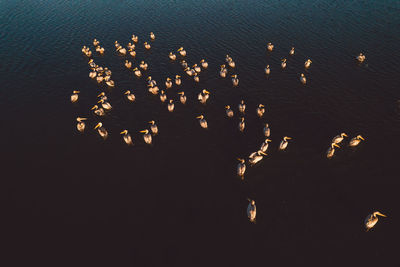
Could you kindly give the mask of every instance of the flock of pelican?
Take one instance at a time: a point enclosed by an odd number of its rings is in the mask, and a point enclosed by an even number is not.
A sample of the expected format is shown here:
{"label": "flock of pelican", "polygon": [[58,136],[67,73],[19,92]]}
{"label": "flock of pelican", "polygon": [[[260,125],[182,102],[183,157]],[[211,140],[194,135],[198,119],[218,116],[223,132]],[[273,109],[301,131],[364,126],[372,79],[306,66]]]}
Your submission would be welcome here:
{"label": "flock of pelican", "polygon": [[[109,87],[115,87],[115,83],[111,78],[112,73],[110,69],[97,65],[92,58],[92,53],[89,47],[83,45],[82,52],[89,59],[88,64],[90,68],[89,77],[94,80],[99,84],[104,83]],[[208,63],[203,59],[197,64],[190,66],[184,59],[187,54],[186,50],[182,46],[177,51],[181,59],[180,63],[185,73],[197,83],[200,81],[200,76],[201,71],[208,68]],[[271,141],[270,137],[271,131],[267,122],[263,128],[263,133],[265,138],[257,151],[251,153],[248,157],[248,164],[252,166],[260,162],[267,154],[268,147]],[[160,101],[164,102],[168,100],[167,108],[169,112],[173,112],[175,105],[173,99],[168,99],[165,91],[158,88],[157,83],[150,75],[146,80],[149,93],[155,95],[159,95]],[[98,101],[91,109],[96,116],[101,117],[105,116],[112,108],[105,93],[101,92],[98,96]],[[114,44],[117,53],[122,56],[130,55],[133,60],[136,56],[135,48],[138,42],[138,36],[132,35],[131,40],[125,49],[117,40]],[[142,71],[148,70],[149,66],[145,61],[141,61],[136,68],[129,59],[125,59],[124,65],[127,69],[132,71],[136,78],[142,78]],[[149,121],[149,129],[145,129],[140,131],[146,144],[152,144],[152,137],[158,134],[158,128],[154,120]],[[335,153],[335,148],[340,148],[340,144],[348,134],[342,133],[333,138],[325,156],[329,159],[333,157]],[[236,65],[232,57],[226,55],[225,60],[225,64],[220,65],[219,76],[225,79],[229,72],[234,70]],[[245,120],[244,116],[246,109],[246,105],[243,99],[238,105],[239,119],[238,128],[242,133],[245,129]],[[387,217],[381,213],[377,211],[371,214],[366,218],[364,223],[367,231],[373,227],[377,223],[378,219],[377,215]],[[247,216],[251,222],[256,222],[256,205],[255,200],[248,199]],[[165,83],[165,89],[171,88],[174,84],[179,87],[182,82],[180,75],[176,75],[174,79],[167,77]],[[237,166],[237,174],[243,181],[246,168],[246,160],[242,158],[238,158],[239,162]],[[210,92],[204,88],[198,95],[197,99],[201,104],[205,105],[210,96]],[[108,132],[103,125],[102,122],[98,122],[94,128],[103,139],[108,138]],[[120,132],[124,142],[128,145],[133,145],[133,139],[126,128]],[[85,122],[88,118],[78,117],[76,119],[77,123],[76,127],[79,132],[84,132],[86,127]],[[291,137],[284,136],[280,142],[278,150],[283,151],[287,149]],[[348,146],[355,147],[360,144],[361,140],[366,140],[360,135],[351,139]],[[97,53],[104,54],[105,50],[97,39],[93,39],[93,44]],[[202,129],[208,129],[208,124],[203,114],[196,117]],[[259,104],[256,109],[256,113],[259,118],[263,118],[265,111],[265,105]],[[124,94],[129,102],[134,102],[136,97],[130,90],[126,90]],[[237,74],[233,73],[230,75],[232,84],[235,87],[239,85],[239,79]],[[230,105],[225,105],[226,116],[230,118],[234,117],[234,112]],[[80,91],[74,90],[70,98],[71,102],[74,103],[78,101]],[[180,104],[185,104],[187,100],[184,91],[178,92]],[[168,56],[172,62],[178,59],[177,53],[170,52]],[[356,58],[359,63],[365,62],[365,56],[361,52]],[[304,73],[301,73],[299,78],[301,83],[305,85],[307,81]],[[307,59],[304,64],[304,69],[309,69],[312,63],[311,59]],[[281,59],[281,68],[285,69],[287,65],[287,58]],[[271,70],[268,64],[264,70],[266,76],[271,75]],[[267,51],[272,52],[274,48],[273,43],[267,43]],[[145,50],[150,50],[152,45],[148,42],[143,42]],[[289,52],[289,56],[294,56],[295,52],[295,48],[293,46]],[[150,37],[151,42],[156,39],[155,35],[152,31]]]}

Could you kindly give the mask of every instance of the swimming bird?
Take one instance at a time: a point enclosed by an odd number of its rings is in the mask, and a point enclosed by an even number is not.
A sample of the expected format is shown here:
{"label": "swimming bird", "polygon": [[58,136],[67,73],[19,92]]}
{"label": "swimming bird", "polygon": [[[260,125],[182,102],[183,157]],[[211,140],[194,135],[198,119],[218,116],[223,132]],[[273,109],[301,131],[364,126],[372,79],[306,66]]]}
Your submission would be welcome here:
{"label": "swimming bird", "polygon": [[269,75],[270,73],[270,67],[268,64],[264,70],[266,75]]}
{"label": "swimming bird", "polygon": [[244,117],[242,117],[241,116],[240,121],[238,125],[239,130],[242,132],[244,131],[245,127]]}
{"label": "swimming bird", "polygon": [[160,93],[160,98],[161,102],[165,102],[167,99],[167,97],[164,91],[162,89]]}
{"label": "swimming bird", "polygon": [[127,46],[129,49],[128,51],[134,50],[135,48],[135,44],[132,44],[130,41]]}
{"label": "swimming bird", "polygon": [[165,84],[167,89],[172,87],[173,83],[172,85],[172,82],[170,78],[167,78]]}
{"label": "swimming bird", "polygon": [[154,95],[157,95],[159,91],[159,90],[158,86],[153,86],[150,84],[149,83],[148,88],[149,86],[148,91]]}
{"label": "swimming bird", "polygon": [[73,103],[77,102],[78,100],[80,91],[73,91],[73,93],[70,97],[70,101]]}
{"label": "swimming bird", "polygon": [[93,41],[93,44],[95,47],[99,45],[100,42],[95,38]]}
{"label": "swimming bird", "polygon": [[210,93],[207,90],[203,89],[202,92],[201,91],[198,95],[198,99],[202,104],[206,104],[207,100],[208,100],[209,96]]}
{"label": "swimming bird", "polygon": [[335,143],[331,143],[331,145],[327,151],[326,155],[328,159],[332,158],[335,152],[335,147],[341,148],[340,147],[340,146]]}
{"label": "swimming bird", "polygon": [[232,77],[232,82],[233,86],[237,86],[239,82],[239,78],[238,80],[236,73],[235,75],[230,76]]}
{"label": "swimming bird", "polygon": [[281,67],[282,69],[286,68],[286,60],[287,62],[286,58],[285,58],[281,60]]}
{"label": "swimming bird", "polygon": [[348,137],[348,135],[344,133],[340,133],[342,134],[336,136],[332,139],[332,143],[334,143],[338,144],[342,142],[344,138],[344,137]]}
{"label": "swimming bird", "polygon": [[205,120],[203,115],[201,115],[195,118],[199,119],[200,126],[205,129],[209,128],[208,127],[207,121]]}
{"label": "swimming bird", "polygon": [[93,72],[92,70],[89,74],[89,77],[93,79],[97,76],[97,72],[93,70]]}
{"label": "swimming bird", "polygon": [[290,55],[294,55],[295,53],[295,49],[296,48],[292,47],[289,53]]}
{"label": "swimming bird", "polygon": [[102,92],[98,95],[96,96],[101,98],[100,99],[104,100],[105,101],[108,99],[104,92]]}
{"label": "swimming bird", "polygon": [[269,137],[270,135],[270,130],[269,125],[270,124],[266,123],[264,129],[263,127],[263,132],[265,137]]}
{"label": "swimming bird", "polygon": [[106,110],[111,110],[112,108],[112,107],[109,102],[104,101],[106,100],[100,99],[101,100],[96,103],[101,103],[102,107]]}
{"label": "swimming bird", "polygon": [[114,44],[116,48],[120,47],[120,45],[118,41],[117,42],[116,40]]}
{"label": "swimming bird", "polygon": [[194,69],[191,69],[188,67],[184,70],[188,76],[192,76],[196,73]]}
{"label": "swimming bird", "polygon": [[306,78],[304,74],[302,73],[301,72],[300,80],[302,84],[306,84]]}
{"label": "swimming bird", "polygon": [[116,50],[122,55],[126,55],[126,51],[127,53],[126,49],[121,46],[119,46]]}
{"label": "swimming bird", "polygon": [[169,58],[174,61],[175,59],[176,61],[176,55],[171,52],[169,54]]}
{"label": "swimming bird", "polygon": [[312,62],[309,58],[305,63],[304,65],[307,70],[310,66]]}
{"label": "swimming bird", "polygon": [[132,62],[130,62],[127,60],[125,60],[125,67],[129,69],[132,67]]}
{"label": "swimming bird", "polygon": [[263,159],[263,156],[266,156],[267,154],[260,150],[256,151],[258,152],[252,152],[254,153],[250,154],[249,158],[249,162],[252,166],[253,165],[257,163]]}
{"label": "swimming bird", "polygon": [[244,178],[244,174],[246,170],[245,160],[240,158],[236,158],[239,160],[239,163],[237,167],[237,175],[241,177],[242,181]]}
{"label": "swimming bird", "polygon": [[93,110],[94,110],[94,114],[98,116],[104,116],[105,114],[105,112],[103,108],[100,108],[96,105],[95,105],[90,109]]}
{"label": "swimming bird", "polygon": [[180,84],[181,86],[181,81],[180,77],[182,76],[176,75],[175,80],[175,84],[179,86]]}
{"label": "swimming bird", "polygon": [[155,40],[155,36],[153,32],[150,33],[150,38],[151,40]]}
{"label": "swimming bird", "polygon": [[351,139],[349,143],[349,146],[354,147],[358,145],[361,141],[361,140],[365,140],[361,135],[357,135],[357,136]]}
{"label": "swimming bird", "polygon": [[113,80],[110,80],[106,81],[107,86],[112,87],[116,86],[115,85],[114,81]]}
{"label": "swimming bird", "polygon": [[261,118],[265,112],[265,108],[263,104],[259,104],[256,110],[258,117],[259,117]]}
{"label": "swimming bird", "polygon": [[226,55],[225,61],[228,63],[232,61],[233,59],[228,55]]}
{"label": "swimming bird", "polygon": [[145,49],[148,50],[152,47],[151,46],[149,43],[145,42],[144,45]]}
{"label": "swimming bird", "polygon": [[149,134],[149,130],[145,129],[147,130],[144,130],[140,131],[140,133],[144,133],[143,137],[146,144],[151,144],[152,142],[152,137],[150,133]]}
{"label": "swimming bird", "polygon": [[247,211],[247,215],[250,221],[250,222],[255,223],[256,221],[256,205],[254,200],[250,200],[249,198],[250,203],[248,204]]}
{"label": "swimming bird", "polygon": [[271,143],[271,140],[267,138],[261,145],[260,150],[261,151],[265,153],[267,151],[269,144],[270,141]]}
{"label": "swimming bird", "polygon": [[87,118],[85,118],[77,117],[76,120],[78,122],[76,126],[78,131],[81,132],[83,132],[85,128],[86,124],[85,126],[84,120],[87,120]]}
{"label": "swimming bird", "polygon": [[104,140],[108,137],[108,133],[106,129],[103,127],[101,122],[100,122],[93,128],[96,129],[97,129],[99,134]]}
{"label": "swimming bird", "polygon": [[136,43],[138,42],[138,36],[136,36],[133,34],[131,38],[132,41]]}
{"label": "swimming bird", "polygon": [[180,47],[177,51],[179,52],[181,56],[186,56],[186,52],[183,47]]}
{"label": "swimming bird", "polygon": [[272,43],[268,43],[267,46],[268,51],[272,52],[271,51],[273,50],[274,46]]}
{"label": "swimming bird", "polygon": [[194,72],[200,73],[201,72],[201,68],[196,64],[195,64],[191,67],[196,71]]}
{"label": "swimming bird", "polygon": [[221,77],[224,78],[225,78],[228,71],[227,70],[225,67],[225,65],[221,65],[220,74]]}
{"label": "swimming bird", "polygon": [[132,57],[135,57],[136,55],[136,51],[132,50],[134,49],[129,49],[129,52]]}
{"label": "swimming bird", "polygon": [[187,100],[186,95],[185,97],[183,90],[182,92],[178,92],[179,95],[180,93],[180,102],[183,104],[185,104]]}
{"label": "swimming bird", "polygon": [[105,49],[106,48],[99,46],[96,47],[96,52],[97,52],[101,55],[103,55],[105,51]]}
{"label": "swimming bird", "polygon": [[239,112],[243,113],[244,115],[246,107],[246,106],[244,102],[244,100],[241,100],[240,104],[238,106]]}
{"label": "swimming bird", "polygon": [[371,214],[369,214],[366,218],[364,222],[366,229],[366,231],[368,231],[375,226],[378,221],[378,219],[377,215],[384,217],[388,217],[387,216],[383,214],[378,211],[376,211]]}
{"label": "swimming bird", "polygon": [[128,90],[124,93],[129,101],[134,102],[135,100],[135,95],[133,94]]}
{"label": "swimming bird", "polygon": [[99,83],[103,82],[104,78],[101,73],[98,73],[97,77],[96,78],[97,83]]}
{"label": "swimming bird", "polygon": [[173,112],[174,108],[174,104],[172,99],[170,99],[168,105],[168,110],[169,112]]}
{"label": "swimming bird", "polygon": [[186,61],[184,60],[183,60],[179,63],[181,63],[181,65],[183,68],[184,69],[188,68],[188,65]]}
{"label": "swimming bird", "polygon": [[141,71],[140,71],[137,67],[133,69],[134,73],[136,77],[141,77],[142,75]]}
{"label": "swimming bird", "polygon": [[206,69],[208,68],[208,64],[203,58],[200,62],[203,68]]}
{"label": "swimming bird", "polygon": [[233,117],[234,116],[234,112],[233,111],[229,105],[225,106],[226,111],[226,115],[229,117]]}
{"label": "swimming bird", "polygon": [[147,70],[148,66],[148,64],[143,61],[142,60],[139,66],[141,69],[146,70]]}
{"label": "swimming bird", "polygon": [[361,64],[364,60],[365,61],[366,58],[365,55],[364,56],[361,52],[356,58]]}
{"label": "swimming bird", "polygon": [[279,150],[284,150],[286,149],[288,145],[288,141],[287,140],[293,139],[290,137],[285,136],[281,142],[279,146]]}
{"label": "swimming bird", "polygon": [[123,139],[127,145],[133,145],[133,142],[131,137],[127,130],[126,129],[121,132],[119,133],[122,134],[123,134]]}
{"label": "swimming bird", "polygon": [[150,129],[151,131],[154,135],[158,134],[158,129],[157,125],[156,125],[154,120],[150,121],[149,120],[150,125]]}
{"label": "swimming bird", "polygon": [[199,83],[197,82],[199,82],[199,77],[197,73],[196,73],[193,78],[195,82]]}

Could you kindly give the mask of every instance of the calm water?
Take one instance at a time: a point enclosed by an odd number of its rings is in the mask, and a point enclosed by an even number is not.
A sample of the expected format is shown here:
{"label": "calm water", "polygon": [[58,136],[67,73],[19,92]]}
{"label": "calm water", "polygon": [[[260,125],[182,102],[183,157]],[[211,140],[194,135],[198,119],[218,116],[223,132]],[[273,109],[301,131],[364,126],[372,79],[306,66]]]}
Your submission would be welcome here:
{"label": "calm water", "polygon": [[[44,266],[268,266],[285,266],[302,263],[327,266],[374,265],[398,266],[399,206],[398,156],[400,125],[399,93],[400,47],[400,3],[395,1],[39,1],[0,1],[0,57],[2,121],[1,141],[3,166],[2,191],[7,207],[3,216],[8,224],[5,242],[11,266],[37,262]],[[139,36],[135,65],[143,59],[151,66],[144,76],[150,75],[163,87],[166,77],[183,74],[182,86],[168,89],[168,98],[177,99],[177,91],[184,90],[188,98],[186,106],[176,103],[174,113],[168,113],[166,104],[147,92],[144,79],[137,79],[123,66],[124,58],[114,52],[115,39],[125,47],[133,33]],[[93,55],[95,62],[112,70],[116,87],[110,90],[95,83],[88,76],[87,60],[80,51],[83,45],[91,45],[94,37],[107,49],[104,56]],[[236,176],[237,157],[246,157],[263,142],[262,128],[264,122],[270,123],[272,140],[267,157],[259,164],[247,170],[244,182]],[[183,45],[188,53],[186,60],[192,65],[204,58],[209,62],[208,70],[201,72],[198,85],[184,74],[178,62],[170,63],[167,54]],[[105,90],[114,108],[102,122],[111,135],[104,142],[92,128],[100,120],[89,113],[98,93]],[[343,131],[352,136],[361,134],[367,139],[357,149],[341,148],[334,159],[326,160],[325,153],[331,138]],[[242,98],[247,104],[245,133],[237,131],[238,117],[226,119],[224,106],[228,104],[235,108]],[[218,71],[227,53],[232,56],[237,66],[231,74],[239,74],[240,85],[233,89],[229,79],[219,78]],[[156,120],[160,131],[152,146],[145,145],[138,131],[146,129],[148,120]],[[362,226],[365,216],[375,210],[387,214],[372,231],[365,233]],[[257,204],[257,224],[251,224],[246,217],[247,198],[255,199]],[[75,130],[76,116],[88,116],[88,130],[82,135]],[[209,103],[203,107],[195,98],[203,87],[211,92]],[[294,137],[285,153],[277,153],[279,142],[284,135]],[[127,148],[119,134],[125,128],[131,132],[135,145]],[[150,51],[145,51],[142,45],[152,31],[157,35]],[[267,111],[263,120],[256,117],[255,108],[258,103],[266,104]],[[136,103],[127,103],[122,92],[131,89],[137,96]],[[195,116],[205,114],[209,130],[201,129]],[[71,105],[69,96],[76,88],[81,91],[79,102]],[[365,64],[357,64],[354,57],[362,51],[367,57]],[[297,78],[303,71],[309,82],[303,87]],[[304,72],[303,62],[309,58],[313,61],[311,68]],[[268,41],[276,45],[273,53],[265,53]],[[288,57],[287,68],[282,71],[279,64],[283,57]],[[267,79],[262,71],[268,63],[272,74]],[[288,56],[291,46],[296,46],[296,55]]]}

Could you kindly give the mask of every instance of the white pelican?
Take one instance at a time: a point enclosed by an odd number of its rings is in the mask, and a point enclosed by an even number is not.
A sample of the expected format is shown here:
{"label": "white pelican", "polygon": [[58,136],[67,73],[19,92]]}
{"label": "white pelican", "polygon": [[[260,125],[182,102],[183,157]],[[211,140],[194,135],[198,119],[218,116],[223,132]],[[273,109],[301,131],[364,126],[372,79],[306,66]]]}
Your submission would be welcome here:
{"label": "white pelican", "polygon": [[151,144],[152,142],[152,137],[150,133],[149,134],[149,130],[145,129],[147,130],[144,130],[140,131],[140,133],[144,133],[143,137],[146,144]]}
{"label": "white pelican", "polygon": [[97,46],[96,48],[96,52],[97,52],[102,55],[103,55],[105,50],[104,47]]}
{"label": "white pelican", "polygon": [[237,167],[237,175],[241,177],[242,181],[244,178],[244,174],[246,170],[245,160],[243,159],[238,158],[239,162],[238,166]]}
{"label": "white pelican", "polygon": [[191,69],[188,67],[184,70],[188,76],[192,76],[196,73],[194,69]]}
{"label": "white pelican", "polygon": [[238,125],[239,130],[242,132],[244,131],[245,127],[244,117],[242,117],[241,116],[240,121]]}
{"label": "white pelican", "polygon": [[80,91],[73,91],[73,93],[70,97],[71,102],[74,103],[78,101],[76,100],[78,100]]}
{"label": "white pelican", "polygon": [[183,104],[185,104],[187,100],[186,95],[185,97],[183,90],[182,92],[178,92],[179,95],[180,93],[180,102]]}
{"label": "white pelican", "polygon": [[129,49],[129,54],[133,57],[137,56],[136,55],[136,51],[132,50],[134,49]]}
{"label": "white pelican", "polygon": [[160,93],[160,98],[161,102],[165,102],[167,99],[167,97],[164,91],[162,89]]}
{"label": "white pelican", "polygon": [[134,102],[135,100],[135,95],[133,94],[128,90],[124,93],[129,101]]}
{"label": "white pelican", "polygon": [[105,66],[104,71],[105,75],[110,76],[111,76],[112,73],[111,70],[110,70],[106,67]]}
{"label": "white pelican", "polygon": [[100,99],[104,100],[105,101],[108,99],[104,92],[102,92],[98,95],[96,96],[101,98]]}
{"label": "white pelican", "polygon": [[295,49],[296,48],[292,47],[289,53],[290,55],[294,55],[295,53]]}
{"label": "white pelican", "polygon": [[248,200],[250,201],[247,208],[247,215],[250,221],[250,222],[255,223],[256,221],[256,205],[254,200],[250,200],[250,199]]}
{"label": "white pelican", "polygon": [[186,61],[184,60],[183,60],[179,63],[181,63],[181,65],[183,68],[184,69],[188,68],[188,65]]}
{"label": "white pelican", "polygon": [[148,50],[152,47],[151,46],[149,43],[145,42],[144,45],[145,49]]}
{"label": "white pelican", "polygon": [[174,61],[175,59],[176,61],[176,55],[171,52],[169,54],[169,58]]}
{"label": "white pelican", "polygon": [[148,66],[148,64],[143,61],[142,60],[139,66],[141,69],[146,70],[147,70]]}
{"label": "white pelican", "polygon": [[203,58],[200,62],[203,68],[206,69],[208,68],[208,64]]}
{"label": "white pelican", "polygon": [[148,76],[147,80],[146,78],[148,85],[154,86],[158,85],[157,84],[155,80],[153,80],[151,76]]}
{"label": "white pelican", "polygon": [[238,80],[236,73],[235,75],[230,76],[232,77],[232,82],[233,86],[237,86],[239,82],[239,78]]}
{"label": "white pelican", "polygon": [[231,68],[235,68],[235,62],[232,60],[228,62],[228,64]]}
{"label": "white pelican", "polygon": [[293,139],[290,137],[285,136],[281,142],[279,146],[279,150],[285,150],[287,148],[288,142],[287,140]]}
{"label": "white pelican", "polygon": [[282,69],[286,68],[286,60],[287,62],[286,58],[285,58],[281,60],[281,67]]}
{"label": "white pelican", "polygon": [[193,78],[195,82],[199,82],[199,77],[197,73],[196,73]]}
{"label": "white pelican", "polygon": [[102,124],[100,121],[95,127],[94,129],[97,129],[100,136],[104,139],[106,139],[108,137],[108,133],[106,129],[103,126],[102,128]]}
{"label": "white pelican", "polygon": [[304,74],[302,73],[301,72],[300,80],[302,84],[306,84],[306,78]]}
{"label": "white pelican", "polygon": [[95,105],[90,109],[93,110],[94,110],[95,115],[100,116],[104,116],[105,114],[105,112],[103,108],[100,108],[96,105]]}
{"label": "white pelican", "polygon": [[208,127],[207,121],[205,120],[203,115],[201,115],[195,118],[199,119],[200,126],[205,129],[209,128]]}
{"label": "white pelican", "polygon": [[200,73],[201,72],[201,68],[196,64],[195,64],[191,67],[198,73]]}
{"label": "white pelican", "polygon": [[153,86],[149,84],[148,86],[148,88],[149,86],[148,91],[154,95],[158,94],[159,90],[160,89],[156,86]]}
{"label": "white pelican", "polygon": [[268,43],[267,46],[268,51],[272,52],[271,51],[273,50],[274,46],[272,43]]}
{"label": "white pelican", "polygon": [[226,111],[226,115],[229,117],[233,117],[234,116],[234,112],[233,111],[229,105],[225,106]]}
{"label": "white pelican", "polygon": [[89,77],[93,79],[97,76],[97,72],[93,70],[93,72],[92,70],[89,74]]}
{"label": "white pelican", "polygon": [[269,137],[270,135],[270,130],[269,125],[270,124],[266,123],[264,129],[263,127],[263,132],[265,137]]}
{"label": "white pelican", "polygon": [[133,34],[131,38],[132,41],[136,43],[138,42],[138,36],[136,36]]}
{"label": "white pelican", "polygon": [[140,71],[137,67],[133,69],[134,73],[136,77],[141,77],[142,75],[141,71]]}
{"label": "white pelican", "polygon": [[261,151],[265,153],[267,151],[269,144],[270,141],[271,143],[271,140],[267,138],[262,144],[260,148]]}
{"label": "white pelican", "polygon": [[78,122],[76,126],[78,131],[81,132],[83,132],[85,128],[86,125],[85,124],[83,121],[88,119],[86,118],[77,117],[76,120]]}
{"label": "white pelican", "polygon": [[96,65],[93,60],[94,59],[90,59],[88,63],[91,68],[95,68],[96,66]]}
{"label": "white pelican", "polygon": [[344,138],[344,137],[348,137],[348,135],[344,133],[340,133],[342,134],[336,136],[332,139],[332,143],[334,143],[338,144],[342,142]]}
{"label": "white pelican", "polygon": [[268,64],[264,70],[266,75],[269,75],[270,73],[270,67]]}
{"label": "white pelican", "polygon": [[181,86],[181,81],[180,77],[182,76],[176,75],[175,80],[175,84],[179,86],[180,84]]}
{"label": "white pelican", "polygon": [[327,151],[326,155],[328,159],[332,158],[335,152],[335,147],[341,148],[340,147],[340,146],[335,143],[331,143],[331,145]]}
{"label": "white pelican", "polygon": [[365,59],[366,58],[365,55],[364,56],[361,52],[356,58],[361,64]]}
{"label": "white pelican", "polygon": [[115,40],[115,46],[117,49],[120,45],[117,40],[116,42]]}
{"label": "white pelican", "polygon": [[259,104],[256,110],[258,117],[259,117],[261,118],[265,112],[265,108],[263,104]]}
{"label": "white pelican", "polygon": [[165,84],[167,89],[172,87],[173,83],[172,85],[172,82],[170,78],[167,78]]}
{"label": "white pelican", "polygon": [[186,56],[186,52],[183,47],[180,47],[177,51],[179,52],[181,56]]}
{"label": "white pelican", "polygon": [[101,73],[99,73],[96,78],[96,81],[99,83],[103,82],[104,78]]}
{"label": "white pelican", "polygon": [[95,47],[99,45],[100,42],[95,38],[93,41],[93,44]]}
{"label": "white pelican", "polygon": [[239,112],[244,113],[245,113],[246,106],[244,102],[244,100],[241,100],[240,104],[238,106]]}
{"label": "white pelican", "polygon": [[228,63],[232,61],[233,59],[228,55],[226,55],[225,61]]}
{"label": "white pelican", "polygon": [[127,53],[126,49],[121,46],[120,45],[117,49],[118,52],[122,55],[126,55],[126,51]]}
{"label": "white pelican", "polygon": [[304,65],[307,70],[310,66],[312,62],[309,58],[305,63]]}
{"label": "white pelican", "polygon": [[209,96],[210,93],[207,90],[203,89],[202,92],[201,91],[198,95],[198,99],[202,104],[206,104],[207,100],[208,100]]}
{"label": "white pelican", "polygon": [[125,60],[125,67],[129,69],[132,67],[132,62],[130,62],[127,60]]}
{"label": "white pelican", "polygon": [[258,152],[252,152],[254,153],[250,154],[249,158],[249,162],[252,166],[253,165],[257,163],[263,159],[263,156],[266,156],[267,154],[260,150],[256,151]]}
{"label": "white pelican", "polygon": [[111,110],[112,108],[112,107],[109,103],[102,99],[96,103],[101,103],[103,108],[106,110]]}
{"label": "white pelican", "polygon": [[128,51],[134,50],[135,48],[135,44],[132,44],[130,41],[127,46],[129,49]]}
{"label": "white pelican", "polygon": [[174,104],[172,99],[170,99],[168,105],[168,110],[169,112],[173,112],[174,110]]}
{"label": "white pelican", "polygon": [[361,140],[365,140],[361,135],[357,135],[357,136],[351,139],[349,143],[349,146],[354,147],[358,145],[361,141]]}
{"label": "white pelican", "polygon": [[133,145],[133,142],[131,137],[127,130],[126,129],[123,131],[119,133],[122,134],[123,134],[123,139],[127,145]]}
{"label": "white pelican", "polygon": [[113,80],[110,80],[106,81],[107,86],[112,87],[116,86],[115,85],[114,81]]}
{"label": "white pelican", "polygon": [[151,40],[155,40],[155,36],[153,32],[151,32],[150,35]]}
{"label": "white pelican", "polygon": [[376,211],[371,214],[369,214],[366,218],[364,222],[366,229],[366,231],[368,231],[375,226],[375,225],[378,221],[378,219],[377,215],[384,217],[388,217],[387,216],[379,212],[380,211]]}
{"label": "white pelican", "polygon": [[221,77],[224,78],[225,78],[228,71],[227,70],[225,67],[225,65],[221,65],[220,74]]}
{"label": "white pelican", "polygon": [[151,124],[150,127],[151,132],[155,135],[156,134],[158,134],[158,129],[157,125],[156,125],[154,120],[148,122]]}

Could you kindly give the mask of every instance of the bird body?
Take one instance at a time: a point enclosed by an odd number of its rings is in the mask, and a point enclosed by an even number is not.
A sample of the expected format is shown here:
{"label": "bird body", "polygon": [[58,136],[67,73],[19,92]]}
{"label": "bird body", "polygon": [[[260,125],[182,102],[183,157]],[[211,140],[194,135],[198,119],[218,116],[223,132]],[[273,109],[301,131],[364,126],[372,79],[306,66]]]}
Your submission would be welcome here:
{"label": "bird body", "polygon": [[247,215],[250,221],[250,222],[255,223],[256,221],[256,205],[254,200],[251,200],[249,204],[248,203],[247,211]]}
{"label": "bird body", "polygon": [[354,147],[358,145],[361,141],[362,140],[366,140],[360,135],[359,135],[355,137],[350,140],[349,145],[349,146]]}
{"label": "bird body", "polygon": [[365,228],[366,226],[366,231],[368,231],[375,226],[378,221],[378,219],[377,215],[384,217],[388,217],[387,216],[383,214],[378,211],[371,213],[366,218],[364,222]]}
{"label": "bird body", "polygon": [[226,115],[229,117],[233,117],[234,116],[234,112],[233,111],[228,104],[226,107],[225,105],[226,111]]}
{"label": "bird body", "polygon": [[199,119],[200,126],[205,129],[209,128],[208,127],[207,121],[205,120],[203,115],[199,115],[201,116],[195,117]]}
{"label": "bird body", "polygon": [[259,104],[259,105],[256,110],[258,117],[260,117],[260,118],[264,115],[265,111],[265,106],[263,104]]}
{"label": "bird body", "polygon": [[332,158],[334,155],[335,151],[335,147],[341,148],[340,147],[340,146],[335,143],[331,143],[331,145],[327,151],[326,155],[328,159]]}
{"label": "bird body", "polygon": [[77,102],[78,100],[80,91],[73,91],[73,93],[70,97],[70,101],[73,103]]}
{"label": "bird body", "polygon": [[342,134],[336,136],[332,139],[332,143],[338,144],[342,142],[344,138],[344,137],[348,137],[348,135],[344,133],[340,133]]}
{"label": "bird body", "polygon": [[122,131],[120,134],[123,134],[123,139],[127,145],[133,145],[133,142],[131,137],[127,130]]}
{"label": "bird body", "polygon": [[293,138],[287,137],[285,136],[281,142],[279,148],[279,150],[284,150],[286,149],[288,145],[288,141],[286,141]]}
{"label": "bird body", "polygon": [[107,130],[103,127],[102,128],[102,123],[100,122],[94,127],[96,128],[93,128],[98,130],[98,134],[105,140],[108,136],[108,134]]}
{"label": "bird body", "polygon": [[84,132],[85,128],[86,124],[85,126],[84,120],[87,120],[87,118],[85,118],[77,117],[76,122],[77,120],[77,124],[76,126],[78,131],[80,132]]}

